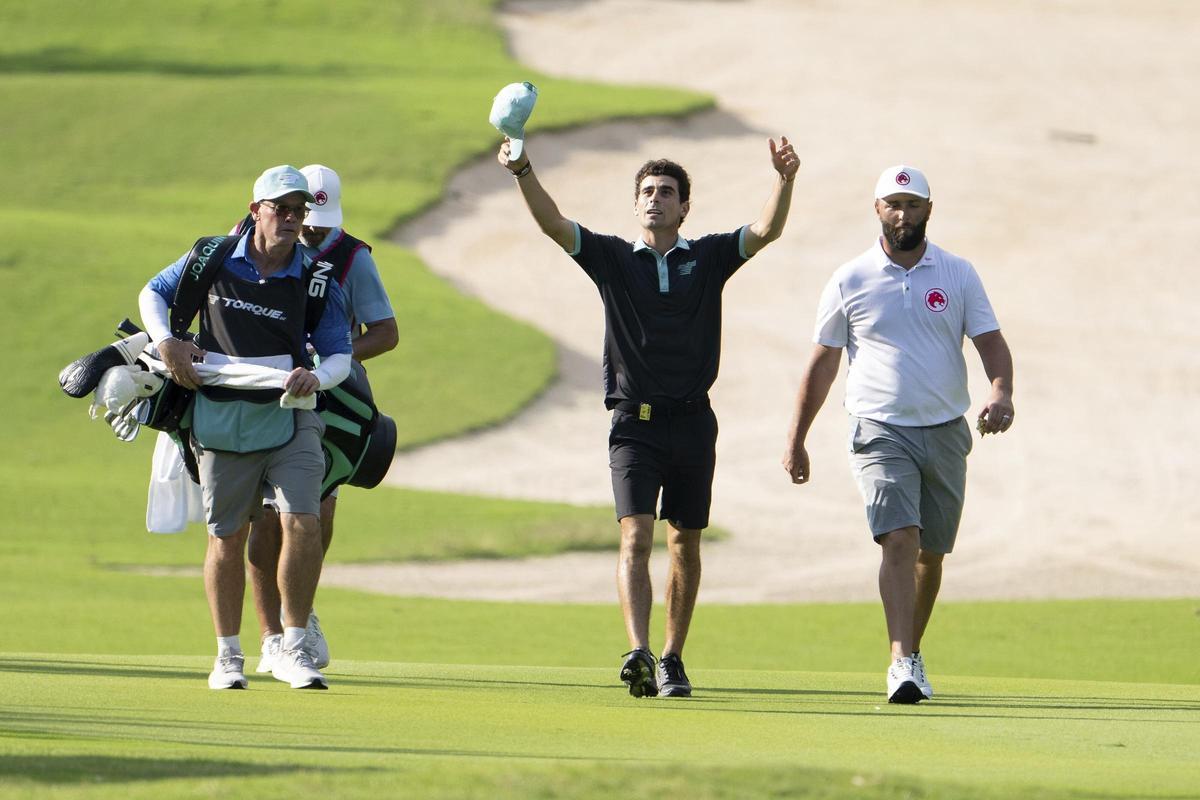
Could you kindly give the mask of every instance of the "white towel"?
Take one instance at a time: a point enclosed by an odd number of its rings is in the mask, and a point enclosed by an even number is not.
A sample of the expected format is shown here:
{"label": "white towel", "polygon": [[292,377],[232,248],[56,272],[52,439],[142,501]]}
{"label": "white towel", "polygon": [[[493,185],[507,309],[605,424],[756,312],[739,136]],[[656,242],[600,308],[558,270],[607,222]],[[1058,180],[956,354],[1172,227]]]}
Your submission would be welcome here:
{"label": "white towel", "polygon": [[189,522],[204,522],[203,500],[200,486],[192,481],[186,470],[179,448],[167,433],[159,432],[154,451],[148,494],[146,517],[147,530],[154,533],[178,533],[184,530]]}
{"label": "white towel", "polygon": [[[192,365],[205,386],[221,386],[240,389],[282,389],[290,371],[243,362],[216,364],[200,362]],[[316,405],[316,393],[303,397],[298,397],[286,391],[280,398],[280,406],[284,408],[314,409]],[[145,355],[141,359],[154,372],[164,375],[170,374],[164,363]]]}

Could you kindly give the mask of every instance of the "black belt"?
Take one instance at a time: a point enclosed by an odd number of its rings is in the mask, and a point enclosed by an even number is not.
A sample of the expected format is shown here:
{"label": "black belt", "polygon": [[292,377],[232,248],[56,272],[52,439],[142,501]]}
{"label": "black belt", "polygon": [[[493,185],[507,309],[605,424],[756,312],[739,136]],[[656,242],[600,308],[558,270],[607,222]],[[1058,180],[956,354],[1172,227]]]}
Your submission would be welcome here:
{"label": "black belt", "polygon": [[707,410],[711,407],[708,397],[689,401],[662,401],[654,403],[644,403],[628,400],[616,401],[611,408],[637,415],[640,420],[647,421],[653,419],[665,417],[675,417],[691,415]]}

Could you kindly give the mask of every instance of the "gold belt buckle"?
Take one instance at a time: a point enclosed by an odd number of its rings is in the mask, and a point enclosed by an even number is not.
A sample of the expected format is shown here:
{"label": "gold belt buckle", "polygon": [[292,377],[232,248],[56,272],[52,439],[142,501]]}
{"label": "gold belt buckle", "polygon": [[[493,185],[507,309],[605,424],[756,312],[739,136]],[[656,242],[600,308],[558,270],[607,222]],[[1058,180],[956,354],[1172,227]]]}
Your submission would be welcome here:
{"label": "gold belt buckle", "polygon": [[639,407],[639,419],[643,421],[649,421],[651,418],[651,405],[647,403],[641,403]]}

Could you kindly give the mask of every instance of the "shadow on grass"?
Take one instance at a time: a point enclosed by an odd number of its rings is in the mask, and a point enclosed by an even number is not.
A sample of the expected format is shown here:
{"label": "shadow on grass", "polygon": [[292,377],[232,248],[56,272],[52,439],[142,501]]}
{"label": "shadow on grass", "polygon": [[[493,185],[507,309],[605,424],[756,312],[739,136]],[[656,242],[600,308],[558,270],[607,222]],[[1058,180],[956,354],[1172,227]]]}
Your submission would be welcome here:
{"label": "shadow on grass", "polygon": [[[947,695],[931,702],[935,707],[962,708],[1097,712],[1178,712],[1193,713],[1200,712],[1200,702],[1176,699],[1160,699],[1100,697],[1045,697],[1039,696],[1013,697],[973,695]],[[1200,724],[1200,717],[1180,721]]]}
{"label": "shadow on grass", "polygon": [[30,673],[49,676],[58,675],[75,675],[95,677],[109,677],[199,680],[205,677],[204,671],[194,669],[188,670],[149,665],[140,666],[92,661],[74,661],[65,656],[61,658],[22,658],[0,657],[0,672]]}
{"label": "shadow on grass", "polygon": [[339,684],[343,682],[365,686],[375,686],[401,688],[478,688],[487,690],[499,687],[529,687],[551,689],[573,688],[590,690],[604,687],[600,684],[538,680],[489,679],[479,678],[448,677],[428,675],[414,675],[394,678],[379,676],[338,676]]}
{"label": "shadow on grass", "polygon": [[[19,756],[0,756],[0,780],[24,779],[46,784],[98,784],[197,778],[258,777],[279,774],[299,775],[312,766],[301,764],[272,764],[250,763],[228,760],[179,758],[152,758],[80,755],[41,755]],[[321,771],[362,772],[358,767],[352,770],[322,765]]]}
{"label": "shadow on grass", "polygon": [[824,696],[841,697],[853,697],[865,699],[876,697],[878,693],[863,691],[816,689],[740,688],[714,687],[704,687],[704,693],[744,695],[753,697],[757,695],[772,696],[776,695],[789,696],[816,697]]}
{"label": "shadow on grass", "polygon": [[126,57],[105,55],[75,47],[49,47],[34,51],[0,55],[0,73],[60,74],[65,73],[98,74],[129,73],[200,77],[231,77],[257,75],[323,75],[346,74],[348,70],[334,65],[299,65],[292,63],[233,64],[224,62],[193,62],[158,60],[139,55]]}
{"label": "shadow on grass", "polygon": [[0,738],[23,739],[60,739],[85,738],[97,735],[114,739],[152,739],[160,742],[182,732],[208,732],[217,737],[279,735],[303,735],[308,728],[301,725],[284,725],[274,721],[252,721],[226,722],[157,716],[152,709],[125,709],[130,713],[119,714],[110,708],[100,710],[89,708],[37,707],[29,709],[0,708]]}

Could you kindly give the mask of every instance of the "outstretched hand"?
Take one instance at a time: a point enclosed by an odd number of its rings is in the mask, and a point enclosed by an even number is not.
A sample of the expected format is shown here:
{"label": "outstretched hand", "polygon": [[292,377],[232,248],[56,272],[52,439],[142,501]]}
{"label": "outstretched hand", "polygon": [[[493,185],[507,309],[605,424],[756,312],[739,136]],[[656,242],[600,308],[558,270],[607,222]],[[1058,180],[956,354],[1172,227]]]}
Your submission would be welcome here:
{"label": "outstretched hand", "polygon": [[506,136],[500,147],[497,157],[499,164],[511,172],[516,172],[522,169],[529,161],[527,150],[523,150],[520,157],[515,160],[510,160],[510,152],[511,142],[510,138]]}
{"label": "outstretched hand", "polygon": [[773,138],[768,141],[773,167],[785,181],[791,182],[797,173],[801,162],[793,147],[786,136],[781,136],[778,148]]}

